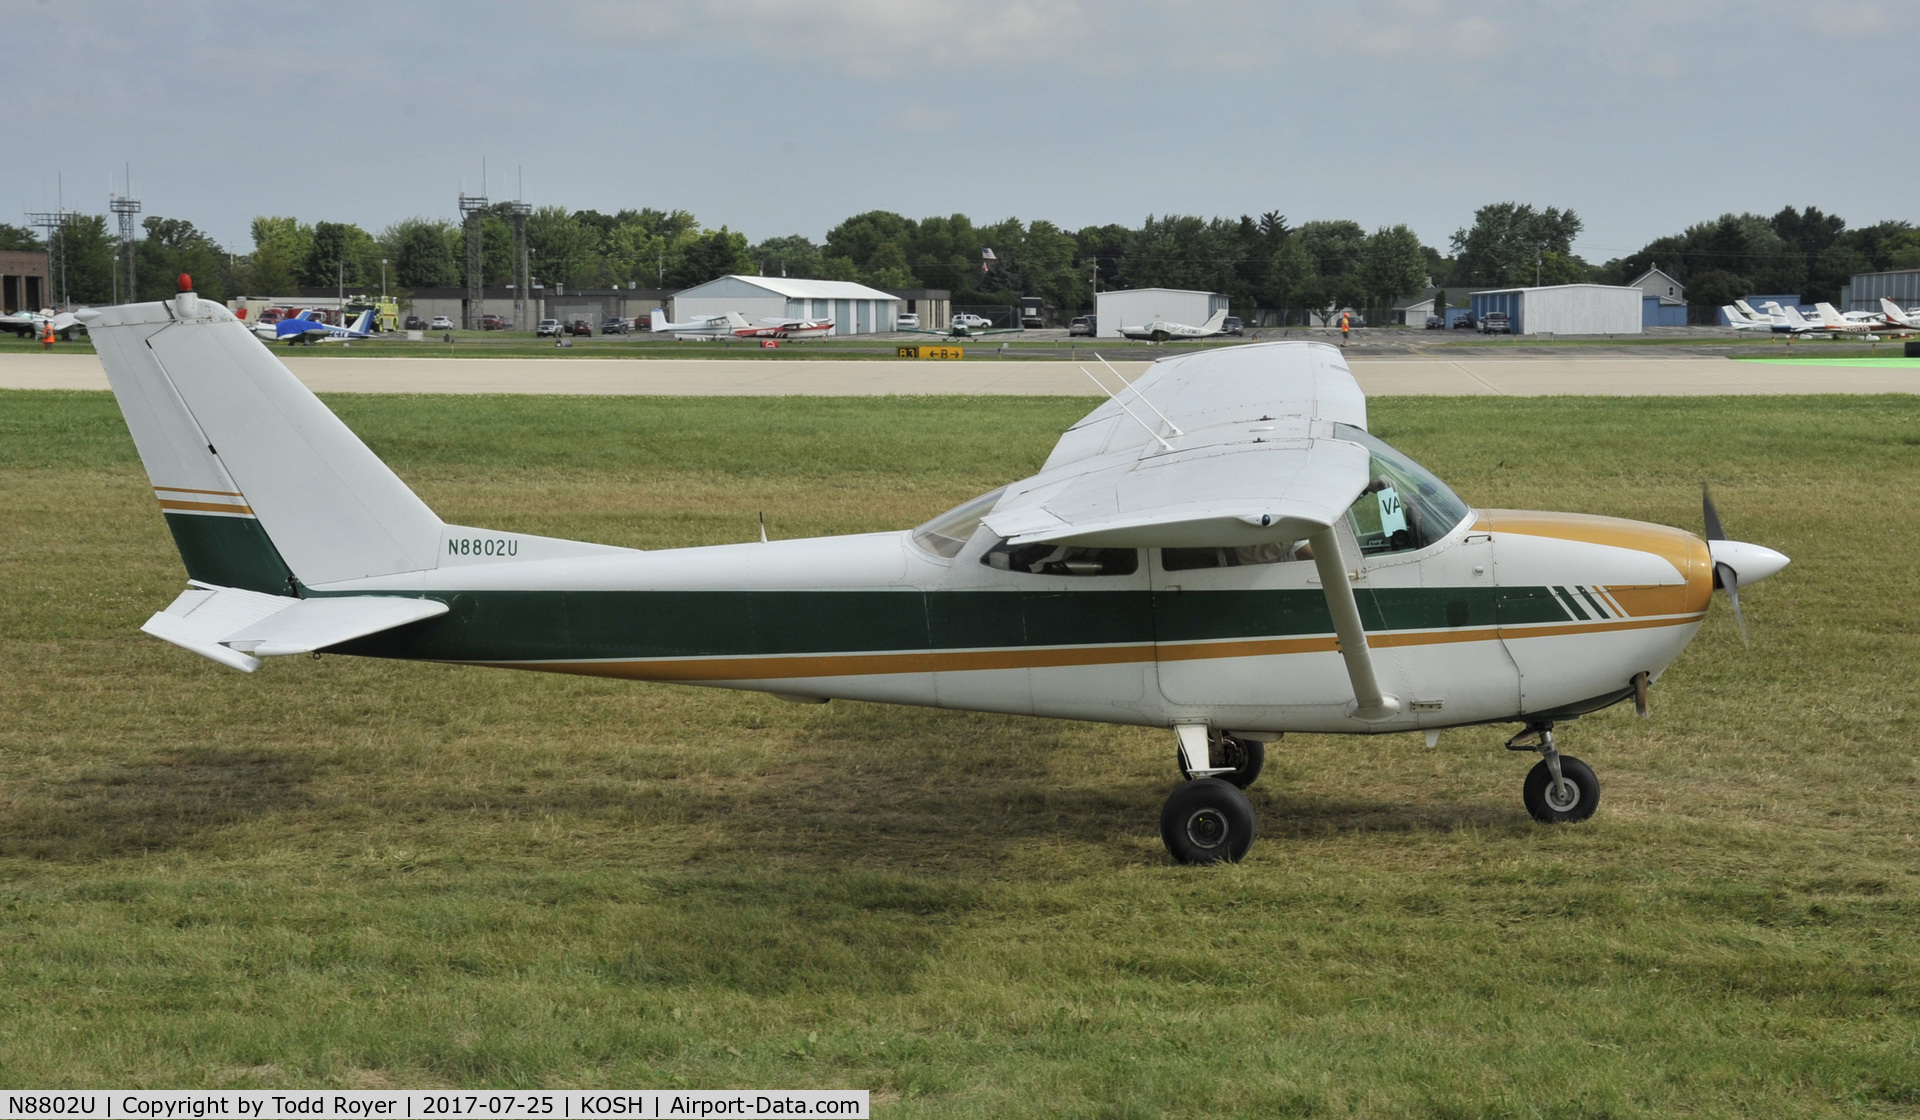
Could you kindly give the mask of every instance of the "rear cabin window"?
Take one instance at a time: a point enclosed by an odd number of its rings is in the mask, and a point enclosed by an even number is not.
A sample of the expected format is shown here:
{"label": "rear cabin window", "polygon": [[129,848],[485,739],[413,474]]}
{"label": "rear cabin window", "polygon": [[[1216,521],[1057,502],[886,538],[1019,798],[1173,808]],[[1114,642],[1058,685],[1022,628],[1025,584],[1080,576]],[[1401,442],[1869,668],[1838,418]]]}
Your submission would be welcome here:
{"label": "rear cabin window", "polygon": [[1260,565],[1312,559],[1312,552],[1305,541],[1283,541],[1256,545],[1201,548],[1166,548],[1162,550],[1162,566],[1167,572]]}
{"label": "rear cabin window", "polygon": [[997,570],[1037,574],[1075,576],[1130,575],[1138,570],[1138,551],[1134,549],[1100,548],[1047,544],[1012,546],[1003,541],[982,556],[982,563]]}

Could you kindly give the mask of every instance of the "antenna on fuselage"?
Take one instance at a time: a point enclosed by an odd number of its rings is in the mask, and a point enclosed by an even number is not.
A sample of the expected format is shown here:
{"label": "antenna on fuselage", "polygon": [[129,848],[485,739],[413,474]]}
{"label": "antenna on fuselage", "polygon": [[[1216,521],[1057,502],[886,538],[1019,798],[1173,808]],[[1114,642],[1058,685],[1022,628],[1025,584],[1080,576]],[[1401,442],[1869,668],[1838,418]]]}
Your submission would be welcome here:
{"label": "antenna on fuselage", "polygon": [[761,543],[769,543],[764,517],[764,511],[758,512],[759,532],[759,539]]}
{"label": "antenna on fuselage", "polygon": [[[1170,443],[1135,413],[1097,378],[1083,367],[1076,367],[1099,387],[1130,417],[1138,423],[1161,445],[1164,450],[1171,451],[1176,450]],[[1183,434],[1176,428],[1175,434]]]}

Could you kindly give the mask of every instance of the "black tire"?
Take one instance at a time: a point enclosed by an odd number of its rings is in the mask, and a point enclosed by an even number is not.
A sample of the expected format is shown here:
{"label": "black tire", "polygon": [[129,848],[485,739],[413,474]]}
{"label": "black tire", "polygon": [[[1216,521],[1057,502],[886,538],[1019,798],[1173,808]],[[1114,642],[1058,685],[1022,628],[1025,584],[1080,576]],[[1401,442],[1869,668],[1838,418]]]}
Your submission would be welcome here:
{"label": "black tire", "polygon": [[1240,789],[1228,783],[1214,779],[1196,779],[1179,786],[1164,804],[1161,823],[1163,842],[1174,859],[1182,864],[1201,864],[1239,861],[1251,847],[1256,833],[1256,819],[1250,802]]}
{"label": "black tire", "polygon": [[1561,755],[1560,760],[1562,775],[1572,785],[1575,796],[1571,802],[1562,804],[1558,795],[1550,796],[1551,773],[1544,759],[1529,772],[1523,786],[1523,800],[1530,815],[1542,824],[1575,823],[1589,819],[1598,807],[1601,792],[1597,777],[1589,766],[1577,758]]}
{"label": "black tire", "polygon": [[[1218,745],[1210,749],[1210,764],[1232,766],[1233,770],[1211,776],[1228,782],[1241,789],[1249,788],[1257,779],[1263,769],[1265,756],[1265,744],[1257,741],[1243,740],[1223,735]],[[1194,776],[1187,767],[1184,751],[1176,747],[1176,762],[1183,779],[1193,780]]]}

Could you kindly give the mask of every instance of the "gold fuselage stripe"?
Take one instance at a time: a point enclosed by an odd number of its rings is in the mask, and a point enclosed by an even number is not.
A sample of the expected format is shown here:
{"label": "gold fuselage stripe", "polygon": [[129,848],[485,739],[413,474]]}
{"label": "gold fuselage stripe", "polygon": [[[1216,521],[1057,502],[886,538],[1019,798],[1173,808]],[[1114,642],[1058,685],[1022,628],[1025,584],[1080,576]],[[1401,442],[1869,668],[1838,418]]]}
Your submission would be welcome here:
{"label": "gold fuselage stripe", "polygon": [[161,498],[158,502],[164,510],[188,512],[207,512],[246,515],[253,516],[253,511],[247,505],[184,501]]}

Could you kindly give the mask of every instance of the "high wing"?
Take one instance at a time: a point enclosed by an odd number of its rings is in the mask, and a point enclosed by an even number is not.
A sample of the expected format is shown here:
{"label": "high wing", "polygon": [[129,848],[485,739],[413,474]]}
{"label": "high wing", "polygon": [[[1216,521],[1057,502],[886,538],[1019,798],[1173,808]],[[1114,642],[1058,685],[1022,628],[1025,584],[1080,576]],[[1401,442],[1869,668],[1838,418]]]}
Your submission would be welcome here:
{"label": "high wing", "polygon": [[1017,544],[1050,543],[1123,547],[1227,546],[1301,540],[1334,524],[1368,484],[1369,452],[1361,445],[1334,437],[1335,423],[1366,427],[1365,400],[1336,347],[1257,344],[1164,360],[1063,434],[1040,473],[1010,486],[985,521],[991,530]]}

